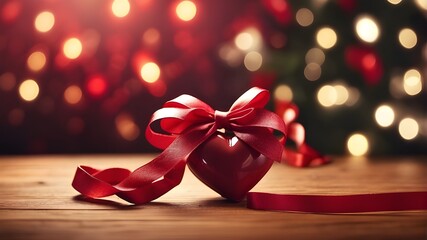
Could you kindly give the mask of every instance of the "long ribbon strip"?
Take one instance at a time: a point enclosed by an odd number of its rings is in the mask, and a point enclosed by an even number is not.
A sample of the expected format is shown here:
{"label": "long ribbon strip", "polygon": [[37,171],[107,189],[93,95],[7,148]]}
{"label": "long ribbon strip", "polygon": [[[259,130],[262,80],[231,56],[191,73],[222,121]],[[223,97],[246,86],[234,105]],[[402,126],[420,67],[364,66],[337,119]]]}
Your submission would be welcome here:
{"label": "long ribbon strip", "polygon": [[303,212],[320,213],[354,213],[369,212],[392,211],[423,210],[427,210],[427,192],[407,192],[385,193],[366,194],[334,196],[326,195],[295,195],[275,194],[255,192],[250,192],[247,196],[247,207],[251,209],[262,210],[289,211]]}
{"label": "long ribbon strip", "polygon": [[[236,136],[262,154],[276,161],[283,162],[296,167],[304,167],[324,164],[331,161],[305,143],[305,131],[302,125],[294,122],[298,114],[298,108],[292,104],[287,105],[281,114],[283,119],[273,113],[263,109],[269,98],[268,91],[258,88],[252,88],[240,97],[227,112],[215,111],[210,106],[196,98],[188,95],[183,95],[164,104],[163,108],[154,113],[146,130],[146,137],[151,144],[164,150],[161,154],[151,161],[132,172],[122,168],[114,168],[99,170],[86,166],[79,166],[74,177],[72,186],[83,195],[93,198],[105,197],[115,194],[126,201],[136,204],[141,204],[149,202],[163,195],[180,183],[184,173],[187,157],[201,144],[219,129],[224,128],[233,131]],[[348,213],[386,211],[417,210],[427,210],[427,192],[413,192],[369,194],[338,196],[312,195],[287,195],[251,192],[247,196],[248,209],[272,210],[326,213]],[[288,132],[288,138],[294,141],[297,146],[296,150],[283,149],[285,132]],[[277,131],[284,137],[279,141],[272,134],[273,129]],[[157,127],[162,129],[165,133],[153,130]],[[281,159],[282,152],[286,153]]]}

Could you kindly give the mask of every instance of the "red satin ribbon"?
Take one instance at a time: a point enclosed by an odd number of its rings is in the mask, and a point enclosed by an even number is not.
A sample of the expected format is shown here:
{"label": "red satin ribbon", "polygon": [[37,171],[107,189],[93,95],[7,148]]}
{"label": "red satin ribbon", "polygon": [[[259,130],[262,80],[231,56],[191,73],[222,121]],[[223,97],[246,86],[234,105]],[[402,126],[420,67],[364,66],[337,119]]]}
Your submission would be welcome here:
{"label": "red satin ribbon", "polygon": [[[287,105],[282,113],[283,119],[273,113],[263,109],[269,98],[268,91],[258,88],[252,88],[242,95],[227,112],[215,111],[205,103],[189,95],[183,95],[168,102],[160,109],[154,113],[146,130],[146,136],[149,142],[155,146],[165,150],[156,158],[132,172],[122,168],[114,168],[99,170],[86,166],[79,166],[74,177],[72,186],[83,195],[93,198],[100,198],[115,194],[126,201],[136,204],[141,204],[149,202],[163,195],[180,183],[184,173],[187,158],[198,146],[219,129],[224,128],[233,131],[236,136],[259,152],[272,159],[299,167],[327,164],[330,160],[305,144],[305,131],[302,125],[294,122],[298,114],[298,108],[292,104]],[[248,208],[254,209],[311,212],[320,213],[348,213],[382,211],[417,210],[427,210],[427,192],[386,193],[338,196],[310,195],[286,195],[250,192],[247,196]],[[296,143],[297,149],[293,150],[283,149],[286,130],[288,137]],[[272,133],[274,129],[284,136],[280,142]],[[280,158],[284,150],[285,156]],[[160,132],[154,129],[164,130]]]}
{"label": "red satin ribbon", "polygon": [[316,150],[309,146],[305,141],[305,130],[303,126],[299,123],[294,122],[298,116],[299,112],[298,108],[295,104],[288,102],[278,102],[276,107],[276,111],[283,119],[287,128],[287,134],[288,140],[292,140],[296,144],[296,149],[285,148],[284,153],[282,157],[282,162],[284,162],[291,166],[300,167],[318,166],[330,163],[331,159],[321,154]]}
{"label": "red satin ribbon", "polygon": [[[165,150],[157,157],[145,165],[132,172],[126,169],[116,168],[100,170],[85,166],[79,166],[76,171],[72,186],[83,195],[93,198],[99,198],[115,194],[126,201],[137,204],[147,203],[161,196],[176,186],[181,182],[185,168],[187,157],[202,143],[219,129],[224,128],[233,132],[241,140],[265,156],[276,161],[280,161],[283,150],[285,131],[284,122],[276,114],[264,109],[269,99],[269,91],[258,88],[252,88],[238,98],[227,112],[215,111],[210,106],[196,98],[188,95],[182,95],[170,101],[165,103],[163,107],[154,113],[146,130],[146,138],[152,145]],[[272,134],[274,129],[283,136],[281,142]],[[157,123],[163,132],[155,131]]]}

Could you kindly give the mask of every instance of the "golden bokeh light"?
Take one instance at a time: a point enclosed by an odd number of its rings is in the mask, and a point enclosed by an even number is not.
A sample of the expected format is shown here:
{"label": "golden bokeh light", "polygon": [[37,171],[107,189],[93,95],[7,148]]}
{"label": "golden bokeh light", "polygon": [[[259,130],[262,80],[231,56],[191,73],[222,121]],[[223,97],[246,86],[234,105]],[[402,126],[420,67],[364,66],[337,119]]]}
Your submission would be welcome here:
{"label": "golden bokeh light", "polygon": [[378,125],[382,127],[388,127],[392,125],[394,121],[395,117],[395,113],[393,109],[388,105],[380,105],[376,110],[374,115],[375,117],[375,119]]}
{"label": "golden bokeh light", "polygon": [[419,130],[419,125],[415,119],[411,118],[405,118],[401,120],[398,127],[399,133],[403,139],[407,140],[411,140],[418,136]]}
{"label": "golden bokeh light", "polygon": [[308,63],[305,68],[304,71],[304,76],[305,76],[307,80],[311,81],[315,81],[319,79],[321,75],[321,68],[319,64],[315,63]]}
{"label": "golden bokeh light", "polygon": [[329,27],[322,27],[324,28],[319,29],[316,35],[316,40],[319,46],[325,49],[329,49],[336,45],[338,39],[337,36],[336,32],[331,28]]}
{"label": "golden bokeh light", "polygon": [[361,16],[356,19],[355,28],[356,33],[359,38],[363,41],[369,43],[371,43],[376,42],[380,34],[380,31],[379,26],[376,20],[370,16],[364,15],[365,16]]}
{"label": "golden bokeh light", "polygon": [[263,59],[262,55],[258,52],[254,51],[247,53],[244,58],[244,64],[246,68],[250,71],[256,71],[261,68],[263,60]]}
{"label": "golden bokeh light", "polygon": [[66,40],[63,46],[63,52],[65,56],[66,57],[70,59],[75,59],[79,57],[81,55],[83,48],[81,41],[77,38],[71,38],[67,40]]}
{"label": "golden bokeh light", "polygon": [[82,92],[80,88],[76,85],[70,85],[64,92],[64,98],[66,102],[73,105],[79,103],[82,97]]}
{"label": "golden bokeh light", "polygon": [[312,63],[316,63],[320,65],[321,65],[324,63],[325,59],[325,55],[323,51],[321,49],[317,48],[312,48],[306,53],[305,58],[305,60],[307,64]]}
{"label": "golden bokeh light", "polygon": [[179,3],[176,8],[176,13],[179,19],[180,19],[184,21],[188,21],[192,20],[196,16],[197,10],[197,8],[195,4],[191,1],[183,1]]}
{"label": "golden bokeh light", "polygon": [[132,141],[136,139],[140,134],[140,130],[138,126],[136,124],[133,119],[129,114],[125,113],[121,113],[116,117],[115,122],[117,131],[122,138],[128,141]]}
{"label": "golden bokeh light", "polygon": [[425,0],[414,0],[414,1],[418,7],[422,10],[427,11],[427,1]]}
{"label": "golden bokeh light", "polygon": [[398,38],[400,43],[404,48],[409,49],[410,49],[416,46],[417,42],[417,36],[415,32],[412,29],[408,28],[403,28],[399,33]]}
{"label": "golden bokeh light", "polygon": [[26,101],[32,101],[36,99],[39,94],[39,87],[35,80],[29,79],[27,79],[20,84],[19,89],[19,94],[22,99]]}
{"label": "golden bokeh light", "polygon": [[338,96],[336,90],[333,86],[329,85],[325,85],[320,88],[317,93],[317,99],[320,104],[325,107],[330,107],[336,104]]}
{"label": "golden bokeh light", "polygon": [[258,50],[261,48],[261,44],[262,38],[260,32],[255,28],[250,27],[237,34],[235,38],[234,37],[234,42],[237,48],[243,51],[254,50]]}
{"label": "golden bokeh light", "polygon": [[292,101],[293,97],[293,93],[291,88],[288,85],[282,84],[278,86],[277,86],[274,92],[274,97],[276,100],[289,102]]}
{"label": "golden bokeh light", "polygon": [[143,80],[148,83],[153,83],[157,81],[160,77],[161,72],[159,67],[156,63],[152,62],[147,62],[141,67],[140,71],[140,75]]}
{"label": "golden bokeh light", "polygon": [[116,17],[121,18],[122,18],[128,15],[130,11],[130,4],[128,0],[114,0],[111,7],[113,13]]}
{"label": "golden bokeh light", "polygon": [[390,4],[397,5],[398,4],[403,0],[387,0]]}
{"label": "golden bokeh light", "polygon": [[362,156],[366,154],[369,150],[369,142],[367,138],[367,137],[360,133],[355,133],[350,136],[347,141],[347,148],[351,155],[356,156]]}
{"label": "golden bokeh light", "polygon": [[296,20],[298,24],[304,27],[308,26],[312,24],[314,20],[314,17],[313,12],[306,8],[302,8],[298,10],[296,14]]}
{"label": "golden bokeh light", "polygon": [[46,32],[50,31],[53,27],[55,23],[55,19],[54,14],[48,11],[45,11],[40,13],[36,16],[34,23],[35,29],[40,32]]}
{"label": "golden bokeh light", "polygon": [[349,92],[347,88],[343,85],[339,84],[333,86],[335,89],[337,96],[335,104],[338,105],[342,105],[346,103],[348,101],[349,97]]}
{"label": "golden bokeh light", "polygon": [[407,71],[406,71],[404,75],[403,82],[403,88],[407,95],[413,96],[416,95],[422,91],[422,83],[421,76],[420,72],[416,69],[411,69]]}
{"label": "golden bokeh light", "polygon": [[31,53],[27,60],[27,65],[29,69],[35,72],[40,71],[45,66],[46,62],[46,57],[44,53],[40,51],[36,51],[32,53]]}

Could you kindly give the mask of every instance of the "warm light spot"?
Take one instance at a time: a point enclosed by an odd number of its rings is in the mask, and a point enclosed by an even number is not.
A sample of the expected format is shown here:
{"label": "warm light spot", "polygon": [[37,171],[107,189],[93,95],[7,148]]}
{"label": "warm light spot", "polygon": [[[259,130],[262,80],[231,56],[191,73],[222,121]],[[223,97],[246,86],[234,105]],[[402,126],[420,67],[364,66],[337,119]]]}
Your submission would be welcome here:
{"label": "warm light spot", "polygon": [[364,135],[359,133],[355,133],[348,138],[347,143],[347,148],[351,155],[356,156],[362,156],[366,154],[368,152],[369,148],[369,144],[368,140]]}
{"label": "warm light spot", "polygon": [[196,15],[197,11],[197,8],[195,4],[191,1],[183,1],[179,3],[176,8],[176,13],[178,17],[179,18],[184,21],[189,21],[193,19]]}
{"label": "warm light spot", "polygon": [[380,34],[379,28],[378,24],[375,19],[374,19],[370,16],[361,16],[356,19],[355,28],[357,35],[361,40],[367,42],[367,43],[371,43],[375,42],[378,38]]}
{"label": "warm light spot", "polygon": [[250,52],[245,55],[244,62],[245,67],[250,71],[257,71],[262,65],[263,59],[262,55],[258,52],[253,51],[251,52]]}
{"label": "warm light spot", "polygon": [[51,30],[54,25],[55,21],[55,17],[54,17],[53,13],[52,13],[48,11],[44,11],[44,12],[39,13],[35,19],[34,24],[35,27],[37,31],[42,32],[47,32]]}
{"label": "warm light spot", "polygon": [[90,95],[94,96],[95,97],[99,97],[105,94],[105,93],[107,89],[107,84],[105,80],[101,77],[97,76],[89,79],[87,83],[87,89]]}
{"label": "warm light spot", "polygon": [[39,51],[35,51],[37,52],[33,52],[28,58],[27,61],[27,65],[29,69],[35,72],[39,71],[45,66],[46,62],[46,57],[44,53]]}
{"label": "warm light spot", "polygon": [[228,65],[232,67],[236,67],[240,65],[241,64],[242,56],[242,52],[240,51],[230,44],[224,44],[219,50],[219,54],[220,58],[224,60]]}
{"label": "warm light spot", "polygon": [[70,59],[75,59],[79,57],[82,52],[82,44],[80,40],[76,38],[71,38],[66,41],[65,42],[63,46],[63,52],[65,56],[66,57]]}
{"label": "warm light spot", "polygon": [[277,86],[274,92],[274,96],[276,100],[289,102],[292,101],[293,97],[293,93],[291,88],[287,85],[282,84],[278,86]]}
{"label": "warm light spot", "polygon": [[261,48],[261,36],[258,30],[254,28],[248,28],[241,32],[235,37],[234,42],[237,48],[244,51],[251,50],[256,50]]}
{"label": "warm light spot", "polygon": [[400,4],[399,3],[403,0],[387,0],[388,2],[394,5]]}
{"label": "warm light spot", "polygon": [[145,44],[150,45],[154,45],[160,41],[160,34],[158,30],[154,28],[150,28],[146,30],[143,35],[143,40]]}
{"label": "warm light spot", "polygon": [[356,104],[359,99],[360,95],[360,93],[358,89],[353,87],[351,87],[347,89],[349,94],[349,96],[345,104],[347,106],[352,106]]}
{"label": "warm light spot", "polygon": [[128,0],[114,0],[111,7],[113,13],[116,17],[121,18],[127,16],[130,10],[130,4]]}
{"label": "warm light spot", "polygon": [[0,89],[4,90],[5,91],[10,91],[15,87],[16,83],[16,79],[14,74],[9,72],[7,72],[0,75]]}
{"label": "warm light spot", "polygon": [[76,104],[81,101],[82,96],[82,92],[80,88],[76,85],[70,85],[64,92],[64,98],[67,103],[72,104]]}
{"label": "warm light spot", "polygon": [[158,65],[156,63],[152,62],[147,62],[149,63],[146,63],[141,67],[140,72],[141,77],[145,82],[152,83],[156,82],[159,79],[160,75],[160,69]]}
{"label": "warm light spot", "polygon": [[415,0],[416,5],[421,9],[425,11],[427,11],[427,1],[423,0]]}
{"label": "warm light spot", "polygon": [[405,28],[400,31],[398,36],[400,44],[405,48],[410,49],[416,46],[417,42],[417,36],[415,32],[411,29],[409,28]]}
{"label": "warm light spot", "polygon": [[415,138],[418,135],[419,131],[419,126],[417,122],[417,121],[411,118],[404,118],[404,119],[400,121],[398,129],[399,131],[399,133],[403,139],[407,140],[411,140]]}
{"label": "warm light spot", "polygon": [[136,139],[139,135],[140,134],[140,130],[138,126],[135,123],[133,119],[129,114],[125,113],[121,113],[116,117],[115,122],[117,131],[120,135],[123,138],[128,141],[132,141]]}
{"label": "warm light spot", "polygon": [[315,63],[311,63],[307,64],[304,70],[304,76],[305,76],[307,80],[314,81],[319,79],[321,75],[321,68],[319,64]]}
{"label": "warm light spot", "polygon": [[337,105],[341,105],[345,103],[346,103],[349,98],[349,93],[346,87],[342,85],[338,84],[333,86],[335,89],[337,96],[337,98],[335,104]]}
{"label": "warm light spot", "polygon": [[382,105],[378,107],[375,112],[375,119],[379,126],[380,125],[382,127],[387,127],[391,126],[394,121],[395,115],[394,111],[390,106],[386,105]]}
{"label": "warm light spot", "polygon": [[254,41],[252,35],[246,32],[242,32],[237,35],[235,39],[235,43],[238,48],[242,50],[247,50],[251,48],[253,44]]}
{"label": "warm light spot", "polygon": [[338,97],[337,94],[336,90],[333,86],[329,85],[324,85],[326,86],[321,87],[318,92],[317,95],[318,102],[323,106],[326,107],[330,107],[336,104],[337,98]]}
{"label": "warm light spot", "polygon": [[312,48],[306,53],[305,58],[305,60],[307,64],[312,63],[316,63],[320,65],[321,65],[324,63],[325,59],[325,55],[323,51],[321,49],[317,48]]}
{"label": "warm light spot", "polygon": [[316,35],[316,39],[319,46],[325,49],[329,49],[333,47],[337,42],[337,35],[335,31],[331,28],[327,27],[324,27],[319,30]]}
{"label": "warm light spot", "polygon": [[421,75],[419,71],[415,69],[410,69],[404,74],[403,83],[403,88],[406,93],[411,96],[416,95],[421,92],[422,88],[422,86]]}
{"label": "warm light spot", "polygon": [[314,16],[312,12],[308,9],[306,8],[302,8],[298,10],[296,14],[296,19],[298,23],[299,24],[304,27],[308,26],[312,24],[314,20]]}
{"label": "warm light spot", "polygon": [[26,101],[32,101],[36,99],[39,93],[39,87],[37,83],[33,80],[31,79],[27,79],[20,84],[19,89],[19,93],[21,98]]}

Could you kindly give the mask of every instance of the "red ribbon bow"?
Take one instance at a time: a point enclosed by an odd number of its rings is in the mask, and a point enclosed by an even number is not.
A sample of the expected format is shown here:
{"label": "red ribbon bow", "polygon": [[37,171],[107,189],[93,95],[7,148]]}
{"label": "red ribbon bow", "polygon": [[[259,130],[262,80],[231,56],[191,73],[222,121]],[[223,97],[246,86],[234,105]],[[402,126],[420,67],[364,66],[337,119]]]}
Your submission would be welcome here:
{"label": "red ribbon bow", "polygon": [[[283,150],[283,145],[285,138],[285,124],[280,117],[264,108],[269,99],[269,91],[258,88],[252,88],[239,97],[227,112],[213,110],[210,106],[196,98],[188,95],[182,95],[165,103],[163,107],[154,113],[146,130],[146,138],[152,145],[165,150],[156,158],[132,172],[126,169],[118,168],[112,168],[104,170],[99,170],[86,166],[78,166],[72,186],[83,195],[94,198],[109,196],[115,194],[126,201],[137,204],[147,203],[161,196],[179,184],[183,176],[187,157],[202,143],[219,129],[224,128],[233,132],[237,137],[262,154],[273,160],[280,161]],[[280,142],[273,134],[273,130],[279,131],[283,137]],[[157,123],[165,133],[155,131]]]}

